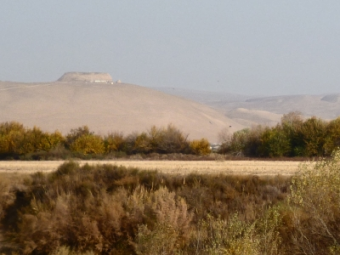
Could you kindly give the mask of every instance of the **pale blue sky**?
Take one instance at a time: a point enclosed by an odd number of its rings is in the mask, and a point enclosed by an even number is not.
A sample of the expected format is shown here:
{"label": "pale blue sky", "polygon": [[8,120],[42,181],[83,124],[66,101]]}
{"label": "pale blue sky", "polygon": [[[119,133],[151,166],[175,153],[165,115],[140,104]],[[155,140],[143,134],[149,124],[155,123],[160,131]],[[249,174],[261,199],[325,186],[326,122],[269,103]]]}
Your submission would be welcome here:
{"label": "pale blue sky", "polygon": [[192,88],[250,95],[316,94],[340,92],[340,0],[318,1],[310,0],[260,1],[227,0],[213,1],[186,1],[182,0],[160,1],[132,1],[46,0],[2,0],[0,11],[0,80],[36,82],[57,80],[65,71],[93,71],[110,73],[113,79],[144,86]]}

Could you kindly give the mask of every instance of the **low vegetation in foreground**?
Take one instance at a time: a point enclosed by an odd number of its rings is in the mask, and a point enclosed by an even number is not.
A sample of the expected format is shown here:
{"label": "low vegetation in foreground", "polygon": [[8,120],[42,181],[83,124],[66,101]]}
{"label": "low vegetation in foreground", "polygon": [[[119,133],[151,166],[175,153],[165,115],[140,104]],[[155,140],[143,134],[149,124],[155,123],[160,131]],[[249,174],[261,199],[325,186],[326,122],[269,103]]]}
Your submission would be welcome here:
{"label": "low vegetation in foreground", "polygon": [[0,180],[1,254],[161,254],[329,254],[340,254],[340,153],[336,152],[332,159],[317,163],[314,169],[304,171],[293,177],[273,177],[210,175],[201,175],[191,174],[184,176],[165,175],[155,171],[144,171],[110,165],[80,166],[73,162],[64,163],[54,172],[48,174],[38,173],[28,176],[19,175],[16,179],[9,175],[3,175]]}

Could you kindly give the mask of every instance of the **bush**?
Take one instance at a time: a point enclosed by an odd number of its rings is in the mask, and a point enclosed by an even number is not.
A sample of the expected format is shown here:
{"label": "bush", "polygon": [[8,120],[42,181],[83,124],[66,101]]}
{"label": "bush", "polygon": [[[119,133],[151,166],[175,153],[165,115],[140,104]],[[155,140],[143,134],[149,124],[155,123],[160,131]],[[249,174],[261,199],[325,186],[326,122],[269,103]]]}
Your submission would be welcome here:
{"label": "bush", "polygon": [[291,211],[289,219],[291,223],[289,225],[291,226],[289,239],[291,251],[296,251],[307,254],[339,254],[340,250],[340,166],[340,151],[335,151],[331,160],[325,160],[320,162],[311,170],[306,166],[301,169],[301,173],[292,180],[291,193],[288,199]]}
{"label": "bush", "polygon": [[206,155],[211,153],[210,145],[207,139],[202,138],[201,140],[194,140],[189,143],[190,148],[192,153],[198,155]]}
{"label": "bush", "polygon": [[[0,208],[2,243],[0,249],[0,253],[11,254],[15,252],[19,254],[59,254],[63,251],[67,254],[158,254],[171,254],[177,253],[188,254],[205,254],[215,251],[214,247],[222,240],[223,244],[217,247],[221,253],[223,248],[229,251],[237,249],[244,251],[250,247],[257,251],[257,245],[266,242],[267,247],[271,247],[270,228],[265,229],[266,239],[256,233],[264,228],[255,220],[262,217],[266,208],[271,204],[282,200],[284,196],[280,190],[288,185],[287,181],[281,178],[264,179],[249,177],[212,176],[206,175],[174,176],[166,175],[152,171],[142,171],[109,165],[101,165],[95,166],[85,165],[81,167],[76,162],[69,162],[60,166],[57,171],[49,174],[36,173],[13,187],[2,177],[0,184],[1,199]],[[278,191],[268,197],[268,186],[276,186]],[[217,236],[219,232],[228,234],[225,236]],[[256,241],[252,247],[251,241]]]}
{"label": "bush", "polygon": [[159,141],[155,152],[162,153],[187,153],[188,151],[189,145],[187,141],[187,135],[185,135],[178,129],[174,126],[170,124],[167,127],[160,130],[159,139]]}
{"label": "bush", "polygon": [[69,162],[62,165],[54,172],[49,174],[37,173],[17,179],[10,179],[8,175],[0,175],[0,237],[1,243],[0,254],[87,254],[235,254],[340,254],[340,152],[336,151],[331,159],[318,162],[313,169],[309,165],[301,166],[300,173],[291,179],[280,176],[273,177],[209,175],[192,174],[184,176],[173,176],[151,171],[143,171],[110,165],[82,166],[74,162]]}
{"label": "bush", "polygon": [[[137,254],[148,254],[152,255],[163,254],[173,254],[176,250],[180,250],[186,243],[190,235],[190,225],[192,217],[192,214],[188,212],[187,203],[181,198],[176,198],[175,193],[169,192],[167,188],[161,187],[156,191],[149,194],[146,192],[135,193],[131,196],[130,207],[132,202],[137,199],[144,204],[137,207],[146,219],[146,224],[139,225],[138,228],[135,245]],[[135,211],[137,208],[133,208]]]}

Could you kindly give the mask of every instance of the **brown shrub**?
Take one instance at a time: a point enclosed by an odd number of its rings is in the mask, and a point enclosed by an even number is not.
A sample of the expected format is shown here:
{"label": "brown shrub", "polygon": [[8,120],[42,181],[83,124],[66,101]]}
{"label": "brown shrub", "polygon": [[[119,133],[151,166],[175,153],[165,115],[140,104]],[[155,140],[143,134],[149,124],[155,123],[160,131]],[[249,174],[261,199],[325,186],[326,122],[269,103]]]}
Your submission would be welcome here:
{"label": "brown shrub", "polygon": [[[26,254],[52,254],[58,252],[108,254],[155,254],[180,252],[190,254],[206,254],[208,248],[214,245],[212,236],[217,235],[202,224],[200,233],[211,237],[204,237],[205,247],[196,244],[203,240],[196,228],[203,222],[209,222],[206,226],[225,227],[229,228],[230,220],[237,213],[237,219],[244,232],[238,237],[230,239],[230,235],[222,238],[224,243],[220,248],[227,249],[231,239],[237,248],[243,236],[262,244],[261,238],[254,234],[255,228],[263,229],[261,224],[255,225],[256,220],[266,216],[265,212],[272,204],[282,202],[288,189],[289,180],[279,177],[272,178],[239,176],[209,175],[170,176],[153,171],[143,171],[110,165],[86,166],[80,167],[76,162],[69,162],[60,166],[55,172],[48,174],[36,173],[11,192],[13,199],[2,204],[3,216],[1,227],[7,248],[1,248],[0,252]],[[220,229],[226,233],[230,233],[228,229]],[[5,190],[12,190],[7,185]],[[200,247],[198,253],[196,247]]]}

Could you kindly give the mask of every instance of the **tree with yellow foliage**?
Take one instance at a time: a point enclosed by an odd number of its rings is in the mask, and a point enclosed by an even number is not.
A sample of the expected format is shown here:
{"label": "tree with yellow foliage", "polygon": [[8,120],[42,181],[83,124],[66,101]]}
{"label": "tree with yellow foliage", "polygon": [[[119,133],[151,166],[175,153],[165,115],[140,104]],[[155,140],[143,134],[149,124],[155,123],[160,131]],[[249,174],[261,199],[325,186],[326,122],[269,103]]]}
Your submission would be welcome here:
{"label": "tree with yellow foliage", "polygon": [[210,153],[211,153],[210,145],[207,139],[203,138],[199,140],[195,140],[191,141],[189,145],[192,152],[197,155],[206,155]]}
{"label": "tree with yellow foliage", "polygon": [[104,138],[105,150],[106,153],[110,153],[114,152],[123,151],[126,143],[124,138],[123,134],[118,132],[113,132],[115,133],[110,133]]}
{"label": "tree with yellow foliage", "polygon": [[23,125],[17,122],[7,122],[0,124],[0,153],[3,154],[19,154],[22,144],[23,140],[26,130]]}
{"label": "tree with yellow foliage", "polygon": [[71,151],[80,153],[85,155],[92,154],[103,154],[104,152],[104,144],[103,140],[100,136],[92,134],[87,134],[79,137],[72,143],[70,147]]}
{"label": "tree with yellow foliage", "polygon": [[96,135],[91,131],[89,130],[88,126],[83,126],[76,129],[72,129],[68,135],[66,137],[66,144],[67,148],[74,152],[80,153],[85,155],[92,154],[103,154],[105,150],[104,143],[104,142],[101,136],[97,135]]}

